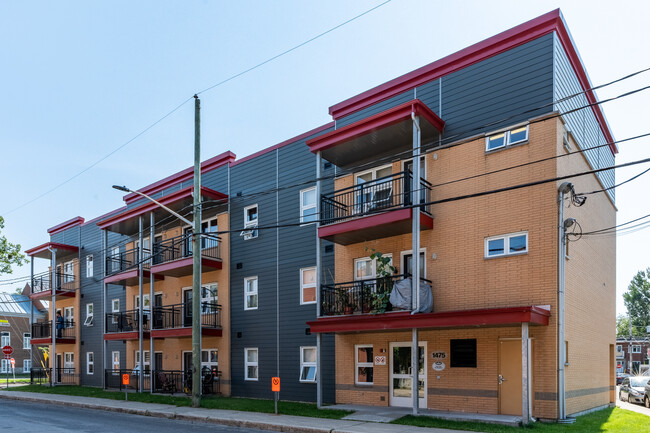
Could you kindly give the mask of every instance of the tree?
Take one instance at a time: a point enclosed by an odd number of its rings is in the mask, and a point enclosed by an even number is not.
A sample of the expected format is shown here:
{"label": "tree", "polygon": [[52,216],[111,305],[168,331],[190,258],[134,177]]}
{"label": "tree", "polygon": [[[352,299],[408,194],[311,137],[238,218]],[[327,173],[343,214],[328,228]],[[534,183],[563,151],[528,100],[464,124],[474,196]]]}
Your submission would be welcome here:
{"label": "tree", "polygon": [[[630,336],[629,319],[627,315],[618,315],[616,323],[616,333],[617,337],[621,337],[625,338]],[[644,335],[644,330],[633,326],[632,331],[632,336],[636,337]]]}
{"label": "tree", "polygon": [[[626,306],[632,325],[633,335],[646,335],[646,326],[650,326],[650,267],[643,271],[639,271],[632,279],[628,287],[628,291],[623,294],[624,304]],[[629,329],[628,331],[626,335],[629,335]]]}
{"label": "tree", "polygon": [[[20,253],[21,246],[18,244],[13,244],[7,241],[7,240],[4,236],[0,236],[0,275],[12,273],[11,265],[23,266],[27,261],[24,255]],[[4,220],[0,215],[0,231],[4,226]]]}

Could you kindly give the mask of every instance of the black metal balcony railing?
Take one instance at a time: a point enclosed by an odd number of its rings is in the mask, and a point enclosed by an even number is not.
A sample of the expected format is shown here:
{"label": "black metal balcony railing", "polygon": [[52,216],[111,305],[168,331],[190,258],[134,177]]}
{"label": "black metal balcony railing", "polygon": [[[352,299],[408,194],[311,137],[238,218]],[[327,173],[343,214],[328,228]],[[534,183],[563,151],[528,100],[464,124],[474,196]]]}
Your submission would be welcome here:
{"label": "black metal balcony railing", "polygon": [[[31,288],[31,293],[34,294],[49,291],[52,289],[52,272],[47,271],[33,276]],[[57,271],[55,274],[55,282],[54,287],[58,290],[65,290],[67,291],[76,289],[76,282],[73,274],[67,274]]]}
{"label": "black metal balcony railing", "polygon": [[[64,321],[56,324],[57,327],[56,332],[56,338],[75,339],[75,322],[72,320],[64,320]],[[46,322],[36,323],[32,324],[32,339],[51,338],[52,332],[52,324],[51,320]]]}
{"label": "black metal balcony railing", "polygon": [[[106,276],[117,274],[135,268],[139,265],[139,257],[140,251],[139,246],[128,250],[122,251],[118,254],[111,254],[106,257]],[[151,260],[149,249],[143,249],[143,265],[145,269],[149,269]]]}
{"label": "black metal balcony railing", "polygon": [[38,368],[34,367],[30,369],[30,384],[35,385],[50,385],[54,377],[55,383],[62,384],[69,384],[71,385],[76,384],[78,376],[75,372],[75,368],[69,368],[61,367],[56,369],[53,377],[51,368]]}
{"label": "black metal balcony railing", "polygon": [[[383,177],[375,180],[321,195],[322,224],[326,225],[371,214],[413,205],[411,188],[412,180],[412,174],[409,170]],[[431,184],[424,179],[420,179],[420,203],[429,203],[431,196]],[[430,213],[428,205],[422,205],[422,211]]]}
{"label": "black metal balcony railing", "polygon": [[[153,312],[153,329],[168,329],[192,327],[192,303],[182,303],[166,306],[158,307],[154,307]],[[221,327],[221,306],[215,303],[207,302],[201,302],[201,326],[205,328],[211,328],[215,329]]]}
{"label": "black metal balcony railing", "polygon": [[[156,393],[167,393],[172,394],[185,392],[186,393],[191,393],[191,373],[187,371],[173,370],[157,370],[149,371],[145,365],[145,370],[142,376],[143,384],[142,382],[144,392],[150,391],[151,380],[153,379],[153,391]],[[105,388],[115,388],[121,390],[126,388],[131,389],[139,389],[139,381],[141,376],[138,370],[120,369],[105,369]],[[220,383],[221,371],[211,370],[204,367],[202,371],[203,394],[220,393]],[[123,385],[122,380],[122,374],[130,374],[130,382],[128,386]]]}
{"label": "black metal balcony railing", "polygon": [[[168,239],[154,244],[154,254],[153,263],[157,265],[184,258],[192,257],[192,233],[186,233],[184,235]],[[201,234],[201,256],[220,260],[221,257],[220,246],[221,245],[220,238],[209,234]]]}
{"label": "black metal balcony railing", "polygon": [[[106,313],[106,332],[109,333],[128,332],[139,331],[139,309],[131,310],[123,312],[118,312]],[[144,309],[143,312],[143,331],[150,331],[150,313],[148,309]]]}
{"label": "black metal balcony railing", "polygon": [[[395,284],[410,275],[395,275],[385,277],[326,285],[321,285],[321,316],[332,316],[382,312],[391,309],[390,305],[387,301],[387,296],[389,296]],[[431,284],[430,280],[420,279]]]}

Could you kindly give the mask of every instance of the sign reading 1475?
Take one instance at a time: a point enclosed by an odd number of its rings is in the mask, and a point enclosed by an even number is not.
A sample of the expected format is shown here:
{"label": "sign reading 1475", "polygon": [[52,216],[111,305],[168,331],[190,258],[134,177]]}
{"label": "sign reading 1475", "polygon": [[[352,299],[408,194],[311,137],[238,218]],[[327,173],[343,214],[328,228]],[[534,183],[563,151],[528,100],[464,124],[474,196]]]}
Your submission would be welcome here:
{"label": "sign reading 1475", "polygon": [[442,360],[447,358],[447,356],[446,352],[442,351],[436,351],[432,353],[432,359],[437,360]]}

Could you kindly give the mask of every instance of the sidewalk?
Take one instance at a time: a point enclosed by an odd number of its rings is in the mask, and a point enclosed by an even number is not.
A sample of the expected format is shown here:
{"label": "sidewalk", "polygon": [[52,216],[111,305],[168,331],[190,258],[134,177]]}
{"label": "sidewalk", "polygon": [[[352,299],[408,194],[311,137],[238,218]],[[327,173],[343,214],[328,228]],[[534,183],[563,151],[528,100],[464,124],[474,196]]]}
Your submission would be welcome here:
{"label": "sidewalk", "polygon": [[225,410],[182,407],[167,405],[73,396],[0,390],[0,398],[70,406],[109,411],[181,420],[212,423],[240,427],[253,428],[286,432],[325,433],[392,433],[396,431],[403,433],[460,433],[456,430],[423,428],[409,426],[386,424],[364,421],[328,419]]}

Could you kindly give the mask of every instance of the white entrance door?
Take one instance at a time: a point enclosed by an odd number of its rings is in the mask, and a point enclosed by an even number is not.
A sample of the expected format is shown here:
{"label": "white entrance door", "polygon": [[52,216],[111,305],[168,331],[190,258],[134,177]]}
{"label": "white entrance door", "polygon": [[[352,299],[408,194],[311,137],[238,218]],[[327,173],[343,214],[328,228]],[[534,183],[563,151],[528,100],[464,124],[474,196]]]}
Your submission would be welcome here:
{"label": "white entrance door", "polygon": [[[412,392],[412,366],[411,361],[412,343],[402,342],[400,343],[390,343],[390,406],[398,406],[413,407]],[[426,386],[425,363],[426,343],[420,341],[419,345],[418,380],[419,407],[426,408]]]}

